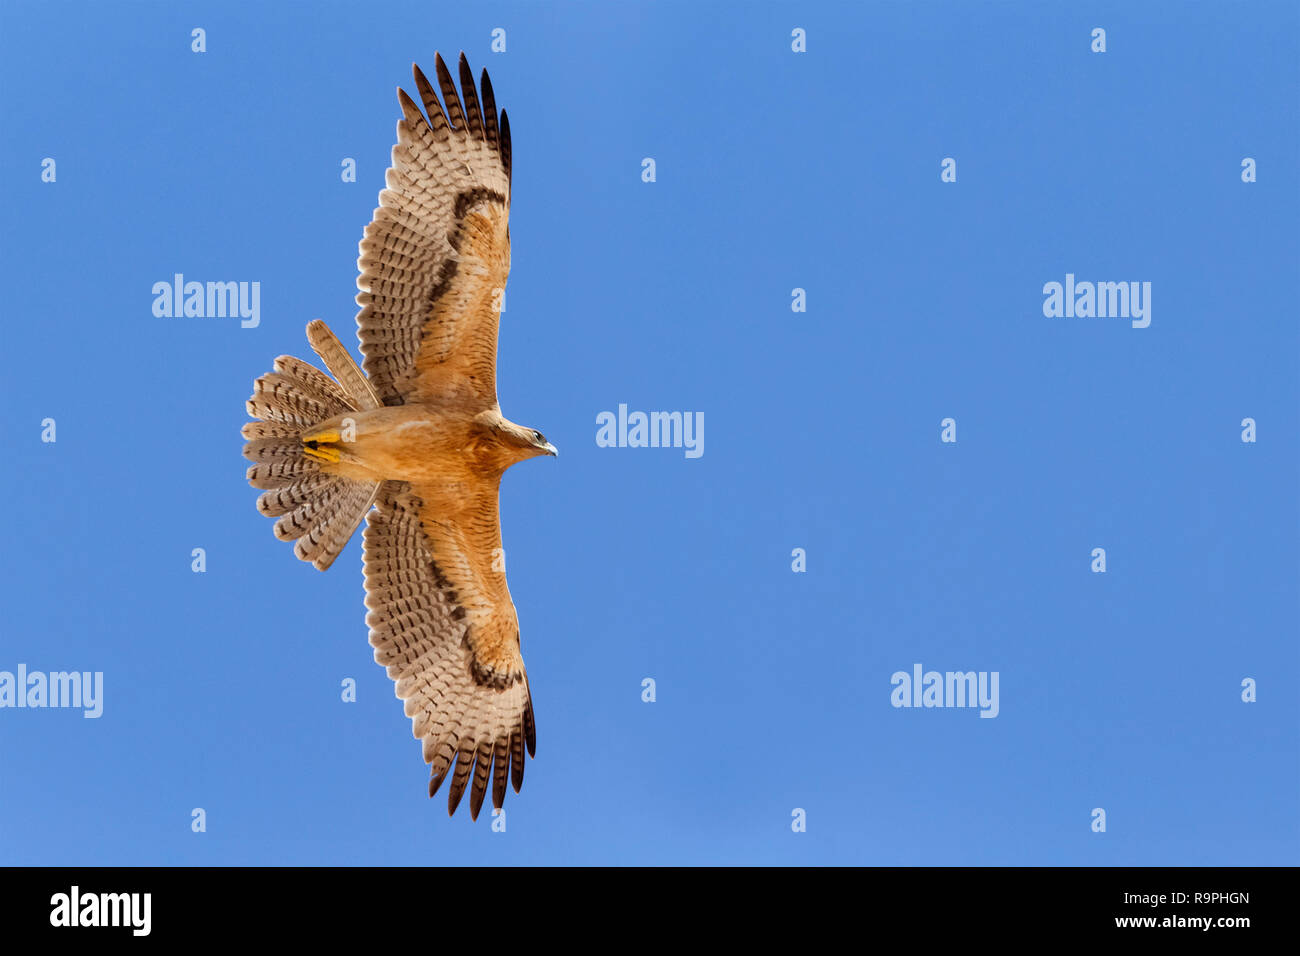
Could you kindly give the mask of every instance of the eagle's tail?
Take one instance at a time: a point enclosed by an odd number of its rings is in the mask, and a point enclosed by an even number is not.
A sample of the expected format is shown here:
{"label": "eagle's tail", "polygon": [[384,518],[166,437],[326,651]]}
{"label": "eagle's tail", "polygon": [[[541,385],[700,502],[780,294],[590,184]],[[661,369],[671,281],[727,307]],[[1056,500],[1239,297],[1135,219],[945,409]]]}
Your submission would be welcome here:
{"label": "eagle's tail", "polygon": [[381,404],[364,374],[322,321],[317,320],[308,326],[309,341],[339,381],[292,355],[276,358],[273,371],[257,379],[246,409],[256,421],[246,423],[241,433],[247,441],[242,454],[255,463],[246,474],[252,487],[265,490],[256,503],[261,514],[278,518],[274,532],[281,540],[295,540],[295,555],[323,571],[333,563],[371,507],[381,483],[360,481],[322,471],[329,457],[315,440],[307,440],[318,423],[350,411],[373,408]]}

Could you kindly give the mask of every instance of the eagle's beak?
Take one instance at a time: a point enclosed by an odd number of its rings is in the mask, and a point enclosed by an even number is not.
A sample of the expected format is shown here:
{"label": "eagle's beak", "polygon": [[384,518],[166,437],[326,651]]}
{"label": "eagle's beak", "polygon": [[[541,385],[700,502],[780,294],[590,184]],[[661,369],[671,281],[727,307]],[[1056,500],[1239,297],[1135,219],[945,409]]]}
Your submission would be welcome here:
{"label": "eagle's beak", "polygon": [[558,456],[558,451],[553,444],[548,442],[544,447],[547,453],[552,456]]}

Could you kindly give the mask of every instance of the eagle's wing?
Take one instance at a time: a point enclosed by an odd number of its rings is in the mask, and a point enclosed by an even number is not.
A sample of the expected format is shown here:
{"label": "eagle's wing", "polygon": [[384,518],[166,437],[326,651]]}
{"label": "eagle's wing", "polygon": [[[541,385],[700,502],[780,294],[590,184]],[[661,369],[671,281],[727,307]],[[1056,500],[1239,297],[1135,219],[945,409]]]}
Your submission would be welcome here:
{"label": "eagle's wing", "polygon": [[494,807],[502,806],[509,776],[517,793],[524,775],[525,745],[530,756],[535,753],[535,731],[531,697],[520,651],[517,615],[504,578],[496,481],[468,501],[422,486],[388,480],[383,483],[363,537],[369,633],[377,662],[385,666],[412,722],[414,736],[422,740],[424,759],[433,766],[429,792],[432,797],[456,761],[449,793],[449,812],[453,814],[471,780],[471,816],[477,818],[491,776]]}
{"label": "eagle's wing", "polygon": [[505,111],[498,115],[488,74],[483,70],[480,99],[463,53],[459,61],[463,100],[441,56],[436,57],[436,73],[446,105],[446,113],[420,68],[414,67],[415,82],[428,112],[428,121],[404,91],[398,91],[403,113],[384,189],[359,247],[358,322],[365,371],[386,406],[452,395],[491,406],[496,403],[495,368],[499,315],[509,268],[510,134]]}

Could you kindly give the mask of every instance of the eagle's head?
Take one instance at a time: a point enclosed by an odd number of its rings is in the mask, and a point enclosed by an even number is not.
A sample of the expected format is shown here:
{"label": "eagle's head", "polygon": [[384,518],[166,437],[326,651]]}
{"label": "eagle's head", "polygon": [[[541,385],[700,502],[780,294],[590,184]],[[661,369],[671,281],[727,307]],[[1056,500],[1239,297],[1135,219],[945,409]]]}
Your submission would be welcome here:
{"label": "eagle's head", "polygon": [[554,445],[548,442],[543,434],[535,429],[524,429],[527,434],[527,443],[525,447],[528,452],[527,457],[534,457],[541,455],[558,456],[558,451]]}
{"label": "eagle's head", "polygon": [[539,430],[513,423],[496,414],[490,421],[480,420],[483,451],[503,469],[524,460],[545,455],[556,456],[558,451]]}

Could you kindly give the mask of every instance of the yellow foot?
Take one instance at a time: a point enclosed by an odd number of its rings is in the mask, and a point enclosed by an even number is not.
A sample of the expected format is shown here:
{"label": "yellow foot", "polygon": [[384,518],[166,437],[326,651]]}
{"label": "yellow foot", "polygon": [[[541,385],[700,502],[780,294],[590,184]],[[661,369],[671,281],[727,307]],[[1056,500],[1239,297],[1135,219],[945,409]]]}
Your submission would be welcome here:
{"label": "yellow foot", "polygon": [[303,454],[310,459],[324,463],[339,463],[341,455],[338,448],[326,445],[319,445],[313,440],[304,442]]}
{"label": "yellow foot", "polygon": [[335,443],[340,441],[340,434],[336,431],[317,431],[303,434],[302,439],[305,442],[314,442],[322,444]]}

